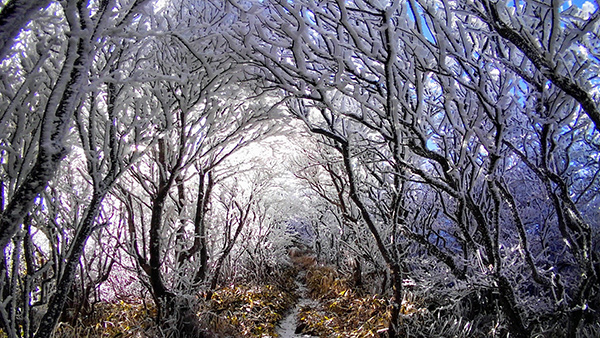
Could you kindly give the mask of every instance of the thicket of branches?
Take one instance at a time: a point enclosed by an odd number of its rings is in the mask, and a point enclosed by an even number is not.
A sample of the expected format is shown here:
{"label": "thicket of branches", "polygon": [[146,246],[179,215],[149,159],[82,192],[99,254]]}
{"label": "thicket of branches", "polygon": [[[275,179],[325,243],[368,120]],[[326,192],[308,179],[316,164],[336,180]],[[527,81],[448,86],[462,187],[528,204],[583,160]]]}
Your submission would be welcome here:
{"label": "thicket of branches", "polygon": [[[0,329],[10,337],[49,337],[59,321],[75,323],[101,301],[152,301],[163,336],[203,334],[195,315],[200,298],[209,298],[226,281],[267,282],[288,264],[286,250],[299,240],[311,246],[319,261],[333,265],[353,276],[354,285],[389,297],[392,311],[387,336],[442,335],[449,322],[466,319],[474,333],[503,336],[595,336],[599,330],[600,113],[598,83],[599,4],[587,2],[578,7],[555,1],[298,1],[101,0],[34,1],[7,0],[0,11],[0,246]],[[401,303],[408,295],[424,299],[433,322],[420,326],[401,315]],[[283,147],[296,158],[286,167],[267,153]],[[287,137],[302,145],[295,147],[276,144]],[[251,144],[272,140],[279,137],[258,151]]]}

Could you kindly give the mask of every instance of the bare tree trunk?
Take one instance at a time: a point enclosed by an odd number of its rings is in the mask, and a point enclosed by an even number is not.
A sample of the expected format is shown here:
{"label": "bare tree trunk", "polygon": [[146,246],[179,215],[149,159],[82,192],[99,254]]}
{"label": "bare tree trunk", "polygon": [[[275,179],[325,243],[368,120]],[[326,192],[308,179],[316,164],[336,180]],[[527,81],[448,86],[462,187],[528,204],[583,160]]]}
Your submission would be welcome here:
{"label": "bare tree trunk", "polygon": [[200,283],[205,280],[208,266],[208,255],[206,239],[205,217],[208,210],[208,205],[214,183],[211,172],[206,173],[200,168],[198,173],[199,177],[198,193],[196,199],[196,209],[194,217],[194,240],[192,246],[181,254],[179,257],[179,264],[199,253],[199,264],[194,279],[194,283]]}
{"label": "bare tree trunk", "polygon": [[507,317],[510,327],[510,331],[515,337],[522,338],[530,337],[530,330],[526,327],[518,310],[512,287],[506,277],[499,275],[497,278],[500,301],[503,311]]}
{"label": "bare tree trunk", "polygon": [[204,189],[204,178],[202,178],[202,184],[198,189],[198,197],[196,213],[194,221],[194,225],[196,230],[195,237],[195,242],[197,238],[200,256],[200,265],[194,282],[201,282],[205,280],[208,268],[208,254],[206,236],[205,216],[208,208],[208,204],[214,183],[210,171],[207,175],[206,189]]}
{"label": "bare tree trunk", "polygon": [[[152,200],[152,205],[151,220],[149,232],[149,249],[150,283],[152,287],[153,294],[157,303],[158,308],[170,299],[172,294],[168,291],[163,282],[160,269],[161,265],[161,241],[162,217],[165,203],[170,189],[174,181],[175,174],[171,173],[169,178],[165,178],[165,173],[161,171],[156,194]],[[160,139],[158,144],[159,150],[159,162],[162,166],[166,166],[165,152],[166,152],[164,140]],[[160,317],[160,310],[159,311],[159,319]]]}

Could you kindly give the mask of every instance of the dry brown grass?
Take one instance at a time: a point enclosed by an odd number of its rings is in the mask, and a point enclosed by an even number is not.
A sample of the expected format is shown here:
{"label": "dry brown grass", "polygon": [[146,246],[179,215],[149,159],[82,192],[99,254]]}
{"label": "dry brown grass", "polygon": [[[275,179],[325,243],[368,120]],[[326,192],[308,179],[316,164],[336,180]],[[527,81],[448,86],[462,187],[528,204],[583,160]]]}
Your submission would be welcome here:
{"label": "dry brown grass", "polygon": [[308,270],[306,282],[312,297],[320,301],[320,306],[312,308],[308,307],[301,309],[299,316],[299,320],[304,327],[304,332],[323,337],[379,337],[387,328],[389,321],[389,304],[384,298],[377,295],[365,295],[352,289],[348,279],[340,277],[332,267],[315,267]]}
{"label": "dry brown grass", "polygon": [[295,300],[294,295],[277,287],[270,285],[248,287],[241,285],[231,285],[215,292],[206,310],[201,314],[208,321],[211,331],[221,334],[239,337],[252,337],[275,336],[275,329],[277,324],[282,318],[283,314],[291,307]]}
{"label": "dry brown grass", "polygon": [[80,320],[76,325],[72,326],[66,323],[59,323],[53,335],[54,338],[88,337],[92,338],[109,337],[147,337],[153,329],[154,323],[153,318],[156,314],[154,307],[148,307],[142,304],[134,304],[122,302],[116,303],[97,303],[93,316]]}

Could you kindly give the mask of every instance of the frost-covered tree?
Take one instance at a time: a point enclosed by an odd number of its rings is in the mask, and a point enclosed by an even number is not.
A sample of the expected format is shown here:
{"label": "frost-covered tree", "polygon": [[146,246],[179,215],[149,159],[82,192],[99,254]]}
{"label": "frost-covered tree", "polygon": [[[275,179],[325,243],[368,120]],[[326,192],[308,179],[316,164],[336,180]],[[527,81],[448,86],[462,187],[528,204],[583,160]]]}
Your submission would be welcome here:
{"label": "frost-covered tree", "polygon": [[[131,63],[130,58],[138,54],[140,50],[134,42],[117,39],[114,43],[108,45],[101,51],[91,75],[92,79],[105,82],[82,99],[80,109],[75,117],[79,142],[71,145],[79,151],[74,156],[85,158],[86,172],[81,174],[91,187],[85,210],[74,210],[75,226],[75,230],[70,240],[64,267],[57,282],[56,289],[37,334],[42,334],[44,329],[50,334],[59,319],[72,288],[88,238],[100,227],[107,226],[110,221],[102,209],[106,197],[110,194],[118,180],[144,153],[138,149],[151,145],[155,140],[155,135],[151,129],[146,129],[155,122],[153,109],[158,106],[157,102],[136,102],[135,97],[145,89],[141,83],[123,83],[119,81],[124,74],[134,77],[143,67],[142,62]],[[80,278],[91,271],[80,270]],[[106,272],[97,278],[107,279]],[[88,258],[95,256],[92,248]],[[103,256],[100,260],[109,259]],[[93,288],[95,282],[91,280]]]}
{"label": "frost-covered tree", "polygon": [[25,28],[38,12],[46,7],[50,4],[50,0],[36,0],[32,1],[24,0],[10,0],[5,2],[0,10],[0,60],[3,60],[8,55],[18,36],[21,29]]}
{"label": "frost-covered tree", "polygon": [[[302,186],[310,192],[309,197],[314,209],[318,210],[312,222],[313,246],[318,261],[334,265],[341,271],[351,274],[355,286],[367,286],[385,293],[387,282],[385,263],[379,254],[377,248],[370,239],[370,235],[360,220],[359,211],[353,203],[349,195],[349,188],[348,179],[343,166],[343,158],[334,150],[332,141],[322,136],[317,136],[314,146],[304,148],[295,161],[295,175],[300,181]],[[369,279],[369,285],[363,285],[363,279]],[[383,281],[378,280],[383,273]],[[363,275],[377,278],[364,278]]]}
{"label": "frost-covered tree", "polygon": [[[133,167],[120,184],[119,194],[128,222],[129,252],[136,261],[141,281],[148,287],[157,306],[159,319],[172,329],[181,330],[180,334],[197,330],[187,316],[193,313],[194,304],[188,303],[202,288],[204,281],[210,279],[215,285],[217,278],[209,276],[209,249],[207,224],[217,220],[207,219],[214,189],[220,179],[214,172],[222,162],[243,146],[277,130],[266,118],[274,118],[264,96],[256,95],[249,87],[237,83],[239,67],[228,54],[226,39],[221,34],[227,27],[226,13],[219,11],[209,3],[191,5],[184,3],[179,5],[171,4],[156,22],[155,30],[169,32],[155,38],[151,49],[154,79],[148,82],[150,97],[158,103],[157,112],[159,119],[154,126],[160,135],[158,141],[145,150],[147,155]],[[229,252],[224,252],[222,260],[217,259],[217,276]]]}
{"label": "frost-covered tree", "polygon": [[[488,1],[476,1],[461,8],[474,14],[485,23],[490,35],[495,35],[504,48],[498,51],[498,60],[511,71],[516,73],[524,81],[535,87],[550,85],[548,89],[566,96],[566,101],[574,100],[593,123],[596,129],[600,131],[600,111],[598,107],[598,93],[595,78],[599,71],[597,62],[590,62],[590,58],[597,59],[597,47],[598,22],[600,15],[597,2],[584,2],[581,7],[574,5],[570,2],[548,1],[541,4],[515,3],[496,3]],[[431,5],[426,4],[422,7],[427,11],[435,10]]]}
{"label": "frost-covered tree", "polygon": [[[2,96],[2,198],[3,204],[0,227],[3,258],[9,251],[14,258],[9,261],[13,268],[10,278],[3,280],[3,286],[21,291],[24,297],[18,308],[11,306],[10,311],[19,313],[18,318],[1,310],[8,335],[32,336],[38,324],[36,336],[43,337],[50,335],[60,316],[71,289],[87,239],[103,223],[99,221],[101,204],[118,178],[139,155],[135,148],[143,145],[151,139],[152,130],[146,129],[150,120],[151,104],[136,99],[143,90],[124,83],[125,76],[135,77],[145,61],[136,59],[140,50],[138,37],[147,34],[138,14],[146,1],[114,1],[95,3],[69,1],[52,5],[28,25],[31,29],[22,31],[14,48],[19,52],[10,54],[3,59],[4,76]],[[32,321],[32,309],[48,305],[41,323]],[[26,270],[19,270],[22,259],[17,259],[22,249]],[[65,185],[75,185],[79,187],[65,192]],[[62,178],[54,175],[59,171],[67,173]],[[4,294],[2,304],[8,296],[14,298],[14,294]],[[33,260],[31,255],[41,255],[40,260]],[[47,192],[48,187],[60,193]],[[10,265],[4,258],[3,265]]]}
{"label": "frost-covered tree", "polygon": [[[464,315],[473,331],[484,334],[592,336],[600,308],[598,236],[600,151],[598,95],[598,3],[587,2],[579,7],[556,1],[516,2],[411,0],[405,1],[162,1],[151,9],[144,0],[60,1],[7,0],[0,13],[0,326],[10,337],[33,336],[39,321],[38,311],[45,314],[36,336],[49,337],[79,275],[78,293],[83,297],[105,279],[113,263],[109,256],[129,255],[119,269],[134,271],[155,300],[166,327],[184,329],[197,292],[214,290],[221,280],[231,280],[247,270],[262,278],[280,261],[269,259],[267,252],[283,253],[288,243],[287,222],[295,218],[312,226],[313,245],[321,258],[344,265],[337,252],[352,256],[359,277],[361,267],[378,271],[385,265],[391,284],[391,320],[388,333],[391,338],[416,329],[423,335],[442,335],[447,322],[433,320],[432,327],[411,327],[411,318],[401,318],[401,302],[407,293],[419,293],[430,303],[431,319],[438,315],[450,321]],[[305,184],[291,187],[291,179],[274,189],[275,179],[235,180],[240,164],[226,161],[250,142],[281,131],[280,109],[285,106],[325,146],[313,154],[308,146],[295,177]],[[308,206],[295,209],[288,199]],[[116,244],[114,251],[94,247]],[[307,196],[298,197],[302,186]]]}
{"label": "frost-covered tree", "polygon": [[[491,295],[480,303],[488,306],[483,312],[497,315],[487,324],[490,330],[494,322],[519,337],[550,330],[570,335],[589,330],[582,318],[597,322],[590,300],[598,297],[597,211],[589,205],[598,205],[598,159],[594,73],[597,66],[596,58],[581,58],[593,54],[597,29],[595,14],[583,14],[576,7],[564,8],[556,4],[512,3],[415,1],[365,2],[330,2],[306,1],[263,3],[231,1],[240,14],[238,53],[249,60],[248,74],[263,79],[265,88],[277,87],[291,97],[289,107],[315,133],[328,137],[342,156],[351,199],[390,270],[396,290],[391,304],[400,304],[403,277],[418,278],[423,283],[439,280],[439,273],[452,274],[445,297],[467,285],[477,285]],[[396,327],[399,308],[393,308],[389,335],[399,335],[403,328]],[[417,267],[418,259],[434,264],[437,275]],[[501,316],[492,307],[499,306]],[[538,29],[547,24],[552,29]]]}
{"label": "frost-covered tree", "polygon": [[[34,146],[36,152],[25,170],[19,173],[24,178],[7,201],[6,207],[0,216],[0,246],[4,249],[17,231],[19,225],[32,206],[34,200],[54,175],[60,162],[68,152],[65,142],[73,116],[79,105],[84,93],[81,89],[90,85],[90,73],[94,63],[94,57],[104,46],[107,30],[124,29],[130,23],[136,13],[145,1],[123,2],[123,9],[116,17],[112,15],[117,6],[116,2],[104,2],[97,5],[71,1],[63,3],[56,11],[54,16],[61,26],[58,36],[43,33],[40,48],[32,46],[31,51],[36,50],[42,58],[36,57],[37,67],[33,68],[34,72],[24,74],[37,77],[38,71],[50,53],[54,52],[53,47],[58,49],[59,59],[47,65],[55,68],[56,72],[48,85],[52,89],[47,96],[31,109],[33,113],[15,111],[11,109],[6,111],[3,117],[9,119],[18,119],[23,113],[27,115],[20,121],[29,121],[28,116],[37,114],[40,118],[39,140]],[[17,96],[6,95],[7,102],[14,103],[26,98],[28,93],[36,92],[36,84],[32,85],[33,77],[24,77],[21,81],[9,82],[9,86],[20,85],[21,90],[16,92]],[[66,39],[65,32],[70,32],[70,38]],[[7,139],[15,136],[11,131]],[[23,131],[18,128],[14,131]]]}

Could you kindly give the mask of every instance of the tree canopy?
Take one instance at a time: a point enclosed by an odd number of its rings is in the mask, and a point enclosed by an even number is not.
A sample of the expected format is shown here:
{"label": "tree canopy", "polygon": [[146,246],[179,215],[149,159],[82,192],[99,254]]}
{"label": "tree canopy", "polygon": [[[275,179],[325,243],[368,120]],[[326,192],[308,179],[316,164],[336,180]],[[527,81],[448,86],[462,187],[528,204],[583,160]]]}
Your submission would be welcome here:
{"label": "tree canopy", "polygon": [[[212,336],[216,322],[207,304],[223,308],[227,294],[240,291],[231,285],[290,285],[289,270],[321,264],[328,267],[305,277],[308,288],[339,274],[353,281],[346,286],[373,295],[369,304],[384,302],[386,328],[372,331],[383,337],[464,335],[588,337],[600,335],[600,152],[599,7],[597,1],[379,0],[326,1],[182,0],[5,0],[0,6],[0,331],[8,337],[50,337],[61,322],[73,325],[97,312],[97,303],[153,304],[154,324],[145,335],[171,337]],[[407,300],[421,305],[423,311],[407,311]],[[273,304],[275,290],[263,291]],[[334,290],[342,284],[322,282]]]}

